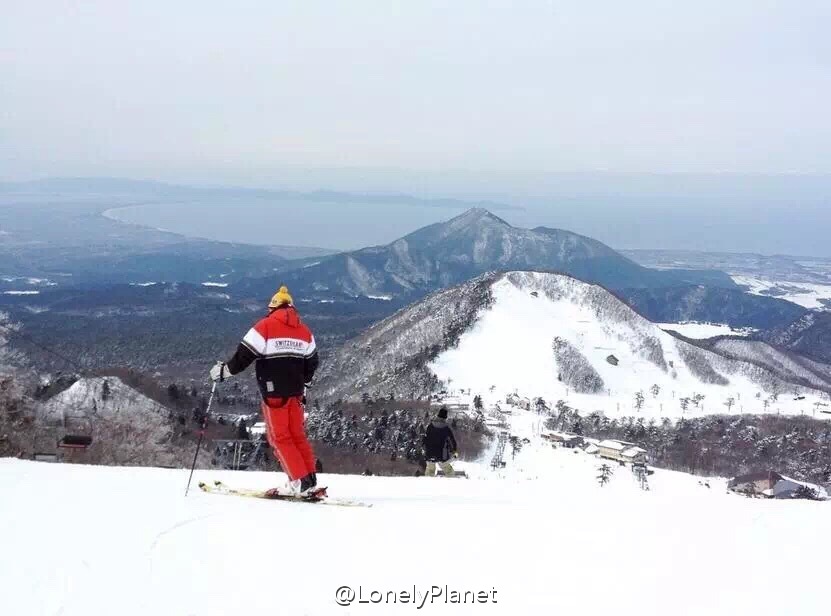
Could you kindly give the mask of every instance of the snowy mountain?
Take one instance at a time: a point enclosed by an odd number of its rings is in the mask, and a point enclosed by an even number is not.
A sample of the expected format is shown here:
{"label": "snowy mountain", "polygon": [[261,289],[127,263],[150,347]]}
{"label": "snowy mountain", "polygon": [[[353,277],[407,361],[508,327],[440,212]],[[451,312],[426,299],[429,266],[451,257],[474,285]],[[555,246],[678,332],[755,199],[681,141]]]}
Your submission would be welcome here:
{"label": "snowy mountain", "polygon": [[775,345],[810,357],[822,362],[831,362],[831,312],[810,312],[786,326],[774,328],[762,334],[762,339]]}
{"label": "snowy mountain", "polygon": [[[52,445],[65,435],[83,435],[92,437],[92,443],[82,458],[87,463],[165,465],[175,464],[188,457],[185,448],[190,442],[176,431],[170,410],[127,385],[118,377],[82,377],[65,390],[51,397],[40,406],[37,414],[41,438],[49,436]],[[48,453],[47,440],[39,444],[42,452]]]}
{"label": "snowy mountain", "polygon": [[831,377],[831,365],[814,361],[806,357],[793,353],[783,351],[762,341],[739,339],[728,337],[717,339],[705,345],[722,355],[763,366],[787,379],[789,382],[802,384],[816,389],[827,390]]}
{"label": "snowy mountain", "polygon": [[127,385],[117,377],[86,377],[78,380],[67,389],[50,398],[43,406],[43,416],[48,419],[59,419],[67,415],[88,417],[139,416],[154,414],[166,417],[169,412],[167,408]]}
{"label": "snowy mountain", "polygon": [[[545,228],[525,229],[514,227],[485,209],[474,208],[453,219],[420,229],[385,246],[376,246],[317,260],[281,274],[287,285],[306,296],[324,293],[384,297],[419,296],[431,291],[456,284],[486,272],[523,269],[562,271],[611,288],[656,287],[691,284],[709,284],[731,288],[737,287],[729,277],[718,272],[670,271],[651,270],[640,266],[598,241],[563,230]],[[269,289],[275,283],[269,279]]]}
{"label": "snowy mountain", "polygon": [[[794,362],[771,347],[764,347],[764,360],[758,349],[739,351],[739,341],[731,345],[731,355],[679,339],[643,317],[605,289],[563,275],[527,272],[486,275],[454,288],[440,292],[378,324],[344,346],[326,365],[316,391],[323,398],[353,397],[365,393],[403,397],[422,396],[444,389],[496,392],[503,397],[515,392],[526,397],[542,397],[551,403],[561,399],[586,412],[601,411],[610,416],[638,413],[649,416],[680,416],[686,413],[761,412],[805,412],[823,396],[820,388],[831,392],[831,376],[822,370],[793,367]],[[696,396],[704,396],[698,405],[683,404]],[[635,399],[642,395],[641,409],[633,409]],[[795,392],[804,400],[790,400]]]}

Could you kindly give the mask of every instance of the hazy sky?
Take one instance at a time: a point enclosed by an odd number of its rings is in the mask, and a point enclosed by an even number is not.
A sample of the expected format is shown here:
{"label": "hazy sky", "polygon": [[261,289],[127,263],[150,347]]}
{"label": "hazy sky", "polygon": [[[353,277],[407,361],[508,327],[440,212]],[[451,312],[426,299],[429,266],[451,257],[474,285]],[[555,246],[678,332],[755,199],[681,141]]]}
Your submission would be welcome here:
{"label": "hazy sky", "polygon": [[695,0],[432,1],[322,0],[234,2],[148,0],[0,1],[0,176],[7,178],[52,175],[104,175],[262,184],[279,167],[366,167],[420,170],[517,171],[650,171],[831,172],[831,1]]}
{"label": "hazy sky", "polygon": [[[519,224],[558,226],[593,235],[614,245],[830,253],[826,235],[831,226],[831,174],[831,142],[831,0],[564,0],[560,1],[414,0],[117,1],[0,0],[0,180],[53,176],[116,176],[201,184],[386,192],[501,200],[525,208],[508,217]],[[719,176],[626,176],[627,173],[723,174]],[[725,174],[787,174],[774,180]],[[582,172],[567,177],[552,172]]]}

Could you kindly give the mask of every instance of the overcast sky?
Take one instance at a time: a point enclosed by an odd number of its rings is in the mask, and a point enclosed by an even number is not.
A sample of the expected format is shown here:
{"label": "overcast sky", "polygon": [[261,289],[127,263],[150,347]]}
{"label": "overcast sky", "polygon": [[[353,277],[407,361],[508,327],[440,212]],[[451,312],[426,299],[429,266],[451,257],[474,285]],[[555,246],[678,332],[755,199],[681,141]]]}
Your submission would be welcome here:
{"label": "overcast sky", "polygon": [[[115,176],[210,184],[412,192],[416,194],[504,196],[506,200],[563,195],[539,180],[552,171],[831,174],[831,1],[693,0],[432,1],[322,0],[234,2],[147,0],[22,1],[0,0],[0,180],[50,176]],[[597,186],[593,180],[579,188],[615,194],[615,186]],[[828,194],[811,193],[808,200],[824,202]]]}
{"label": "overcast sky", "polygon": [[221,169],[230,182],[275,165],[393,167],[405,169],[818,172],[831,172],[831,1],[693,0],[443,1],[322,0],[234,2],[148,0],[0,1],[0,132],[6,176],[69,173],[156,176]]}

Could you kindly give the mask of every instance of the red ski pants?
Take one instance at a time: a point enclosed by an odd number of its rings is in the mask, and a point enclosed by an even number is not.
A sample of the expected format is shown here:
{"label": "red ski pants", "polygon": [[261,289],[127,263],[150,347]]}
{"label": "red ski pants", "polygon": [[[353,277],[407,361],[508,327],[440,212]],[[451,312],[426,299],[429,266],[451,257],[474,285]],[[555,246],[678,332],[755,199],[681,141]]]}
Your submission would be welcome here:
{"label": "red ski pants", "polygon": [[315,456],[305,433],[304,422],[304,408],[299,396],[282,399],[262,403],[262,410],[267,428],[267,437],[270,444],[283,469],[291,480],[297,480],[315,471]]}

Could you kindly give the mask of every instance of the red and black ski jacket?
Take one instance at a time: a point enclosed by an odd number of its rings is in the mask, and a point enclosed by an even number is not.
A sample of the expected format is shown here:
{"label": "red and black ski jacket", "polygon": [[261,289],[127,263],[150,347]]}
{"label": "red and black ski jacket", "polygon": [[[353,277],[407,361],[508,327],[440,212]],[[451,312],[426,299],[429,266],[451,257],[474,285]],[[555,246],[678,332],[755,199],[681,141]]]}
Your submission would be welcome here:
{"label": "red and black ski jacket", "polygon": [[294,307],[286,305],[276,309],[252,327],[239,345],[234,355],[226,364],[230,374],[236,374],[246,369],[252,362],[256,361],[256,376],[262,397],[267,402],[278,399],[303,395],[307,386],[311,384],[319,362],[317,349],[313,334],[301,320]]}

